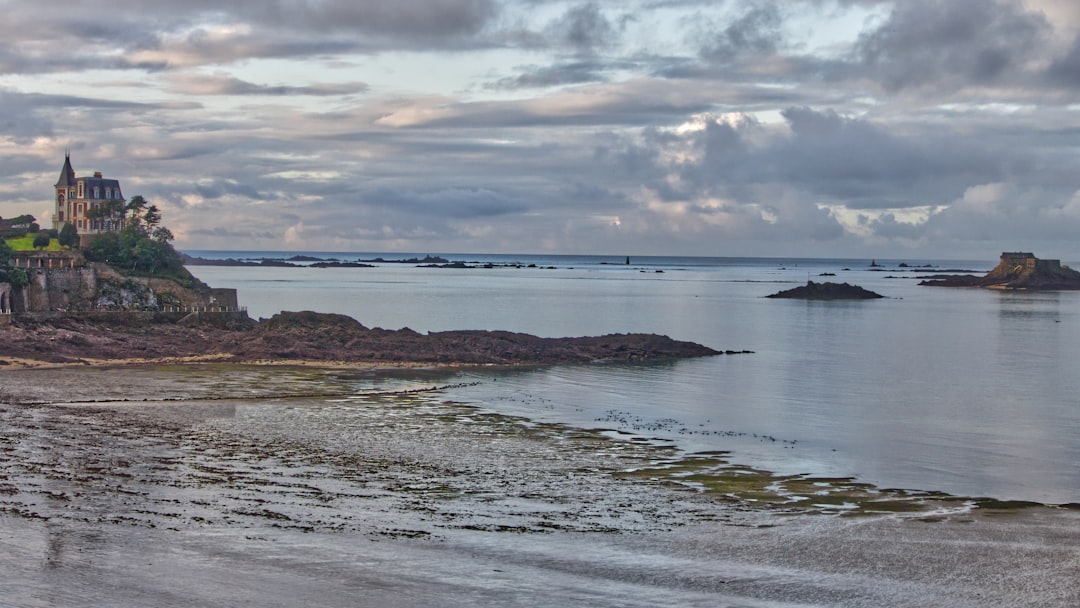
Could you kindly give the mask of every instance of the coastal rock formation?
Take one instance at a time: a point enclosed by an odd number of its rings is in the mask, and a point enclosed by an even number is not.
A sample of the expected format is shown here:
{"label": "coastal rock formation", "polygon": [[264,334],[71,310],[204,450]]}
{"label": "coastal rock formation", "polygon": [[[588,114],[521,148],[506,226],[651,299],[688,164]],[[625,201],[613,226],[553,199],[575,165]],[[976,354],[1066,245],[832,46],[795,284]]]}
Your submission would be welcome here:
{"label": "coastal rock formation", "polygon": [[806,285],[772,294],[765,297],[772,298],[805,299],[810,300],[870,299],[884,298],[884,296],[855,285],[844,283],[816,283],[809,280]]}
{"label": "coastal rock formation", "polygon": [[18,252],[13,258],[13,266],[26,274],[28,282],[24,287],[11,290],[10,307],[15,313],[47,314],[53,311],[156,311],[170,309],[223,308],[238,309],[236,290],[211,288],[189,274],[178,278],[135,276],[125,275],[105,263],[88,261],[80,251]]}
{"label": "coastal rock formation", "polygon": [[348,316],[308,312],[284,312],[257,322],[235,313],[205,314],[205,320],[192,315],[178,322],[164,314],[136,313],[98,317],[68,316],[45,320],[18,318],[0,329],[0,359],[27,359],[58,363],[96,360],[153,359],[214,356],[226,361],[289,361],[496,364],[510,365],[664,360],[715,355],[723,353],[701,345],[650,334],[618,334],[595,337],[548,338],[503,331],[452,331],[421,334],[407,328],[399,330],[370,329]]}
{"label": "coastal rock formation", "polygon": [[920,285],[954,287],[982,287],[1015,290],[1073,290],[1080,289],[1080,273],[1066,266],[1061,265],[1060,260],[1038,259],[1030,252],[1003,252],[998,265],[983,277],[968,275],[939,275],[920,282]]}

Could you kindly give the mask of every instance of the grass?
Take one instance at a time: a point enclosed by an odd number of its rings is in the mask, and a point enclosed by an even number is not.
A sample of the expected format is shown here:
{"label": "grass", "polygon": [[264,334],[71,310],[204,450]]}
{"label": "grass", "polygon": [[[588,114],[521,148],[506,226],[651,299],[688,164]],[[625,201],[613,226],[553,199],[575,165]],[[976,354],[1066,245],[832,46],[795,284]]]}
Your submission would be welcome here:
{"label": "grass", "polygon": [[[8,244],[13,251],[34,251],[33,243],[34,239],[34,235],[27,235],[22,237],[6,239]],[[48,251],[59,251],[67,249],[60,245],[57,239],[52,238],[49,245],[45,250]]]}

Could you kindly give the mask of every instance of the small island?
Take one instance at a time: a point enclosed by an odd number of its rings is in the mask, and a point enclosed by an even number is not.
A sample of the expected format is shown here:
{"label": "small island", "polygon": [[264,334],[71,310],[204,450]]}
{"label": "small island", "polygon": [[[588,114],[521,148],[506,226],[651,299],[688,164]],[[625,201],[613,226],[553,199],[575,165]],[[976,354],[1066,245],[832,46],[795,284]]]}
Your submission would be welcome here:
{"label": "small island", "polygon": [[884,296],[849,283],[832,283],[828,282],[820,283],[808,281],[806,285],[772,294],[765,297],[772,298],[820,300],[880,299]]}
{"label": "small island", "polygon": [[939,275],[928,277],[918,284],[928,286],[957,287],[980,287],[1007,290],[1080,290],[1080,272],[1063,265],[1056,259],[1039,259],[1029,252],[1003,252],[998,266],[982,277],[970,275]]}

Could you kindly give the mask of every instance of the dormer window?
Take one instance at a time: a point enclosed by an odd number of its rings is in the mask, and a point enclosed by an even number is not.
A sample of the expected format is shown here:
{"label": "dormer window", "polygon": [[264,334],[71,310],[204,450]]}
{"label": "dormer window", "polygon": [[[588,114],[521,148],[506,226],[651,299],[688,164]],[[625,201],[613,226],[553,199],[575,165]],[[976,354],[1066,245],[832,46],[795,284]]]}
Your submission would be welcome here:
{"label": "dormer window", "polygon": [[94,187],[93,190],[93,194],[92,198],[96,199],[100,198],[99,193],[100,191],[98,187]]}
{"label": "dormer window", "polygon": [[81,181],[77,183],[78,189],[78,198],[80,199],[84,198],[85,194],[84,187],[84,182]]}

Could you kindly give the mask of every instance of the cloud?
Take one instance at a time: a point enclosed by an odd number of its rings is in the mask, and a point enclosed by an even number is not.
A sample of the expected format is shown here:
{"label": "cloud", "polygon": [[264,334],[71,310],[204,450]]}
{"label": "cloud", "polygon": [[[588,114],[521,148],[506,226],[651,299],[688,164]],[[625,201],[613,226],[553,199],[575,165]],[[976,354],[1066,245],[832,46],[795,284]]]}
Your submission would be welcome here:
{"label": "cloud", "polygon": [[519,68],[522,73],[516,77],[502,78],[493,83],[486,85],[488,89],[507,90],[531,88],[545,88],[565,85],[595,82],[603,82],[607,80],[604,71],[614,66],[595,62],[573,62],[573,63],[545,66],[527,66]]}
{"label": "cloud", "polygon": [[293,95],[334,96],[347,95],[365,92],[370,88],[366,84],[357,82],[343,83],[329,83],[299,86],[293,85],[265,85],[252,83],[226,74],[210,75],[188,74],[174,76],[169,79],[173,91],[187,95],[239,95],[288,96]]}
{"label": "cloud", "polygon": [[957,88],[966,86],[999,84],[1022,75],[1044,50],[1043,43],[1051,31],[1051,26],[1042,15],[1026,11],[1019,3],[996,0],[953,0],[945,3],[932,0],[909,0],[896,3],[887,20],[879,27],[862,35],[853,50],[863,76],[879,82],[886,90],[897,91],[908,88]]}
{"label": "cloud", "polygon": [[617,41],[618,29],[601,11],[597,2],[590,2],[569,8],[563,16],[548,25],[547,29],[549,36],[558,42],[568,46],[580,52],[590,52],[613,45]]}
{"label": "cloud", "polygon": [[526,210],[526,206],[503,195],[490,190],[474,188],[452,188],[426,192],[418,192],[410,190],[394,190],[383,188],[364,194],[364,202],[379,207],[393,208],[395,211],[418,215],[444,217],[462,219],[470,219],[520,213]]}
{"label": "cloud", "polygon": [[1072,106],[1080,79],[1080,12],[1066,0],[880,0],[817,0],[726,2],[632,0],[617,4],[571,0],[487,0],[266,2],[63,0],[47,6],[14,2],[1,26],[0,67],[7,88],[0,89],[0,216],[47,210],[64,149],[71,149],[77,172],[100,170],[122,180],[126,195],[142,194],[160,205],[182,248],[300,248],[316,234],[325,247],[457,251],[601,251],[718,254],[842,255],[871,250],[963,251],[1040,240],[1080,253],[1063,235],[1078,228],[1074,149],[1080,122]]}
{"label": "cloud", "polygon": [[782,17],[777,7],[771,3],[752,6],[737,18],[724,24],[711,23],[697,36],[701,38],[701,55],[710,61],[717,62],[729,62],[739,57],[750,55],[761,57],[776,53],[782,41]]}

